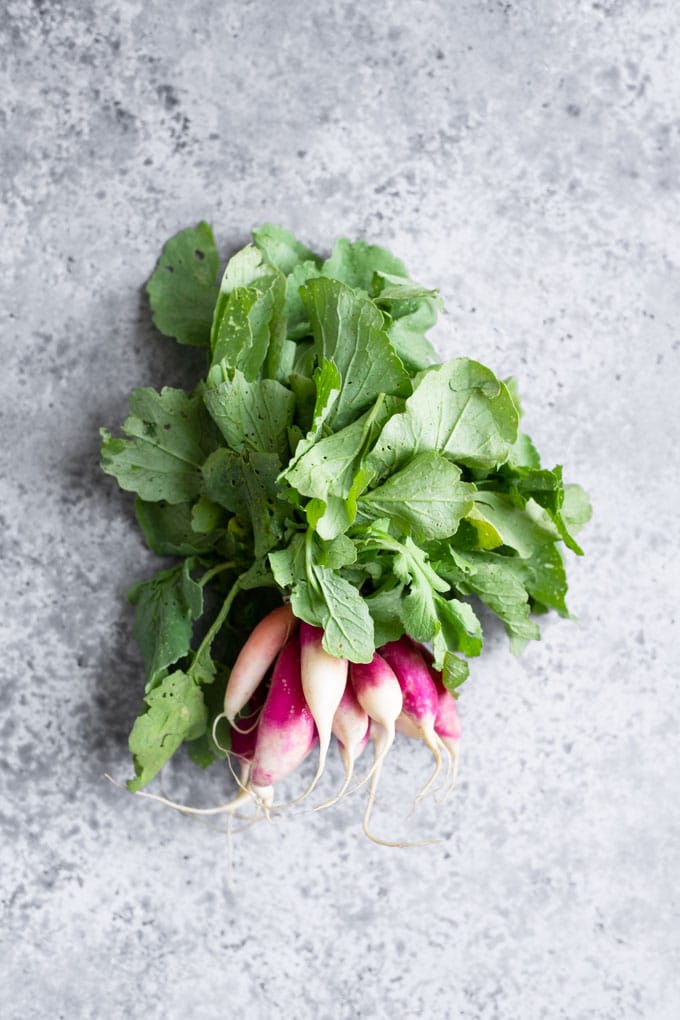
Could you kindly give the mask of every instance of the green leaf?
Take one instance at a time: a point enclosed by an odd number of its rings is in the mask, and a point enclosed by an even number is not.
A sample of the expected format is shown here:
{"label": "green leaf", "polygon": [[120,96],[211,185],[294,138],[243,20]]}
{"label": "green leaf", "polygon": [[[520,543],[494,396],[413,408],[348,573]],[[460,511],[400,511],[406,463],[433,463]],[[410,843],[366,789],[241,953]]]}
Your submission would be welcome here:
{"label": "green leaf", "polygon": [[223,761],[226,757],[226,752],[221,749],[231,747],[231,728],[225,719],[221,718],[216,725],[216,733],[219,746],[213,739],[212,735],[213,725],[218,716],[222,713],[227,676],[225,670],[221,668],[219,680],[201,688],[207,712],[207,718],[204,733],[186,743],[186,749],[190,759],[205,770],[216,761]]}
{"label": "green leaf", "polygon": [[454,534],[462,517],[471,509],[475,486],[461,481],[461,472],[459,468],[438,453],[430,452],[417,455],[399,471],[389,477],[381,486],[366,493],[359,500],[360,507],[371,512],[376,516],[387,516],[396,521],[412,533],[416,540],[443,539]]}
{"label": "green leaf", "polygon": [[513,487],[520,495],[524,501],[532,498],[541,506],[549,511],[551,516],[559,514],[564,501],[564,490],[562,478],[562,468],[559,464],[553,470],[541,469],[525,469],[520,472],[517,478],[513,479]]}
{"label": "green leaf", "polygon": [[404,276],[377,271],[372,279],[371,296],[379,305],[388,305],[399,304],[403,302],[410,302],[424,298],[437,298],[438,293],[437,289],[428,289]]}
{"label": "green leaf", "polygon": [[314,443],[299,459],[295,459],[281,475],[299,494],[322,501],[326,508],[314,508],[314,525],[324,538],[331,539],[346,530],[354,520],[358,495],[370,480],[370,475],[360,468],[362,458],[389,417],[400,403],[396,397],[378,398],[372,409],[345,428]]}
{"label": "green leaf", "polygon": [[336,570],[354,563],[357,558],[357,550],[354,542],[343,533],[329,541],[320,541],[317,556],[317,561],[320,565]]}
{"label": "green leaf", "polygon": [[259,276],[249,287],[238,287],[231,292],[224,303],[221,317],[214,330],[213,364],[223,362],[227,369],[239,369],[248,380],[256,379],[268,355],[270,343],[274,344],[280,359],[282,346],[285,339],[283,312],[285,296],[285,279],[282,274],[272,270],[266,275]]}
{"label": "green leaf", "polygon": [[382,317],[373,302],[335,280],[317,278],[309,281],[302,289],[302,296],[309,315],[319,360],[330,360],[336,365],[342,380],[342,388],[332,413],[333,427],[337,430],[350,423],[363,411],[373,403],[380,393],[405,396],[410,390],[408,375],[384,332]]}
{"label": "green leaf", "polygon": [[384,310],[387,321],[386,331],[392,345],[409,372],[419,372],[440,361],[439,355],[424,334],[436,323],[440,304],[435,290],[428,290],[410,280],[377,272],[373,282],[372,296],[380,308]]}
{"label": "green leaf", "polygon": [[482,636],[481,625],[472,607],[467,603],[455,598],[445,599],[438,595],[435,600],[440,627],[440,632],[449,651],[460,651],[468,656],[478,656],[482,648]]}
{"label": "green leaf", "polygon": [[311,335],[311,327],[307,311],[301,295],[301,289],[309,280],[320,276],[320,269],[314,261],[306,261],[297,265],[287,278],[285,302],[285,315],[287,323],[287,335],[295,341]]}
{"label": "green leaf", "polygon": [[282,464],[288,460],[287,428],[292,423],[294,410],[294,397],[291,391],[275,380],[260,380],[248,381],[239,370],[229,373],[221,366],[215,366],[209,374],[203,397],[206,407],[231,449],[238,453],[248,451],[276,454]]}
{"label": "green leaf", "polygon": [[149,548],[161,556],[183,556],[202,555],[212,548],[219,537],[212,530],[198,535],[193,525],[193,511],[189,503],[169,504],[162,502],[147,502],[138,497],[135,501],[135,514]]}
{"label": "green leaf", "polygon": [[203,535],[210,535],[225,522],[225,516],[221,507],[210,500],[207,496],[203,495],[193,507],[191,513],[191,527],[194,532]]}
{"label": "green leaf", "polygon": [[404,634],[404,626],[402,622],[402,604],[404,588],[404,584],[397,584],[390,587],[381,588],[374,594],[364,598],[374,623],[375,643],[377,648],[389,642],[397,640]]}
{"label": "green leaf", "polygon": [[355,587],[336,572],[314,564],[312,580],[295,584],[291,593],[291,603],[295,616],[324,630],[323,646],[328,653],[339,658],[346,658],[353,662],[371,662],[375,648],[373,623],[364,600]]}
{"label": "green leaf", "polygon": [[518,563],[523,582],[532,599],[539,607],[552,608],[564,617],[568,617],[569,613],[566,603],[567,583],[563,560],[559,548],[553,544],[545,544],[537,547],[529,558]]}
{"label": "green leaf", "polygon": [[282,473],[282,477],[302,495],[325,500],[330,493],[344,496],[348,495],[358,467],[358,461],[365,441],[368,416],[367,413],[349,426],[312,444],[301,456],[296,458]]}
{"label": "green leaf", "polygon": [[278,456],[273,453],[251,452],[239,455],[223,448],[214,452],[204,465],[205,488],[210,499],[240,517],[245,526],[252,529],[254,556],[259,559],[275,547],[282,537],[286,520],[293,507],[279,499],[279,487],[277,482],[280,466]]}
{"label": "green leaf", "polygon": [[301,534],[297,534],[292,539],[290,543],[286,548],[270,552],[268,557],[272,572],[277,583],[282,589],[290,588],[297,580],[302,580],[306,578],[305,561],[305,545],[304,538]]}
{"label": "green leaf", "polygon": [[262,277],[271,275],[272,269],[263,261],[262,254],[253,244],[248,244],[233,255],[228,262],[220,286],[220,294],[227,297],[237,289],[244,289],[253,285]]}
{"label": "green leaf", "polygon": [[203,610],[202,588],[189,575],[190,561],[185,559],[181,564],[158,573],[148,581],[135,584],[128,593],[128,599],[136,608],[133,634],[144,655],[147,689],[155,684],[166,668],[185,656],[190,650],[194,620],[199,618]]}
{"label": "green leaf", "polygon": [[368,460],[368,466],[382,477],[419,452],[436,451],[470,467],[488,469],[504,462],[517,435],[518,415],[508,391],[490,370],[476,362],[460,358],[443,365],[430,368],[420,376],[413,394],[408,398],[403,413],[393,415],[385,427]]}
{"label": "green leaf", "polygon": [[541,463],[540,456],[531,439],[527,434],[520,432],[515,443],[513,445],[509,455],[508,462],[512,468],[519,468],[540,469]]}
{"label": "green leaf", "polygon": [[121,488],[138,493],[145,501],[163,501],[172,504],[193,501],[201,492],[201,467],[207,456],[217,445],[218,435],[204,408],[200,394],[195,393],[189,396],[180,389],[165,388],[159,393],[149,388],[134,389],[130,398],[130,414],[121,429],[129,439],[112,438],[108,430],[102,429],[101,467],[105,472],[116,477]]}
{"label": "green leaf", "polygon": [[469,521],[477,528],[482,549],[491,549],[504,545],[516,550],[521,557],[529,558],[537,547],[554,542],[560,536],[549,517],[533,500],[529,500],[524,508],[517,506],[506,494],[485,490],[474,494],[474,506],[467,516]]}
{"label": "green leaf", "polygon": [[205,729],[207,713],[200,687],[185,673],[176,671],[163,679],[160,685],[150,692],[145,699],[147,707],[145,712],[137,718],[130,735],[129,746],[133,757],[136,777],[128,782],[128,789],[133,792],[140,790],[152,780],[184,740],[197,739]]}
{"label": "green leaf", "polygon": [[218,291],[219,260],[211,227],[203,221],[197,227],[185,229],[173,236],[165,245],[157,266],[146,286],[155,326],[166,336],[173,337],[183,344],[209,347],[211,322]]}
{"label": "green leaf", "polygon": [[513,557],[491,553],[475,552],[464,553],[451,549],[448,560],[437,564],[437,569],[461,594],[475,595],[502,620],[510,637],[520,643],[541,637],[536,622],[530,618],[529,596],[523,581],[527,571],[526,561]]}
{"label": "green leaf", "polygon": [[312,414],[312,422],[306,436],[296,445],[294,457],[290,461],[286,469],[289,473],[303,455],[313,447],[322,436],[325,424],[339,396],[341,385],[341,379],[337,367],[331,361],[323,361],[314,374],[313,387],[315,396]]}
{"label": "green leaf", "polygon": [[380,273],[408,279],[408,275],[403,263],[388,251],[376,245],[369,245],[363,241],[350,242],[347,238],[341,238],[336,241],[331,256],[323,263],[322,272],[324,276],[343,283],[354,289],[361,289],[367,293],[371,290],[375,274]]}
{"label": "green leaf", "polygon": [[[580,485],[571,483],[564,486],[564,499],[562,507],[561,516],[566,531],[570,537],[578,533],[592,517],[592,508],[586,493]],[[581,553],[580,549],[575,543],[571,544],[565,539],[566,544],[574,551]]]}
{"label": "green leaf", "polygon": [[253,230],[253,236],[256,246],[262,253],[266,261],[287,276],[301,263],[311,261],[315,264],[319,261],[317,256],[302,244],[288,231],[278,226],[271,224],[266,224]]}
{"label": "green leaf", "polygon": [[328,609],[328,617],[323,625],[324,629],[323,646],[328,653],[339,658],[346,658],[353,662],[371,662],[375,649],[373,622],[365,602],[355,587],[334,571],[320,566],[316,571],[316,577]]}
{"label": "green leaf", "polygon": [[[295,423],[289,433],[294,430],[301,440],[311,428],[313,420],[317,393],[315,383],[312,377],[295,372],[291,372],[287,381],[288,386],[294,394],[295,402]],[[291,448],[296,449],[297,445]]]}
{"label": "green leaf", "polygon": [[454,693],[469,676],[469,663],[447,650],[444,652],[442,662],[437,662],[435,658],[435,667],[441,670],[444,685],[450,693]]}
{"label": "green leaf", "polygon": [[188,670],[188,673],[194,681],[202,686],[209,687],[213,684],[217,674],[217,666],[212,657],[210,646],[199,649]]}
{"label": "green leaf", "polygon": [[402,619],[406,632],[417,641],[429,641],[440,627],[436,597],[436,593],[446,592],[450,586],[433,569],[425,552],[408,537],[401,543],[394,543],[399,550],[393,560],[393,570],[396,578],[410,587],[402,602]]}
{"label": "green leaf", "polygon": [[386,327],[386,332],[391,344],[405,366],[412,373],[419,372],[440,361],[437,351],[424,334],[436,323],[437,311],[435,301],[424,299],[415,304],[411,310],[404,309],[399,318],[395,315],[400,309],[392,306],[390,310],[392,318]]}
{"label": "green leaf", "polygon": [[206,769],[210,767],[216,761],[216,755],[207,729],[202,735],[186,743],[186,749],[190,759],[201,768]]}

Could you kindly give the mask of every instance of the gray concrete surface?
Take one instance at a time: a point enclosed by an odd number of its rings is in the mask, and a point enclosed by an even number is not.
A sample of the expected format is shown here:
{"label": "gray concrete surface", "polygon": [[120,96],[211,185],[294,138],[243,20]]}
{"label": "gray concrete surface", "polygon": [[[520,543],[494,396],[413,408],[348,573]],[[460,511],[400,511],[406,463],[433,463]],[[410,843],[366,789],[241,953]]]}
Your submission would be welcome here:
{"label": "gray concrete surface", "polygon": [[[677,66],[680,20],[673,0],[329,3],[4,0],[0,22],[2,416],[2,794],[0,1012],[7,1018],[213,1018],[549,1020],[672,1020],[680,1014],[680,829],[678,635],[678,422],[680,79]],[[130,503],[97,468],[97,427],[121,422],[132,385],[190,384],[198,364],[152,332],[140,290],[167,235],[203,217],[212,220],[224,251],[240,246],[255,223],[278,220],[321,249],[342,233],[388,244],[429,284],[440,286],[448,309],[435,338],[444,354],[468,353],[521,380],[529,432],[592,496],[596,514],[584,538],[587,557],[571,564],[573,623],[548,620],[542,641],[514,660],[496,629],[461,701],[465,735],[462,777],[455,801],[403,824],[401,808],[428,769],[424,752],[402,742],[394,756],[377,822],[383,832],[444,835],[443,845],[392,852],[363,841],[353,800],[323,815],[304,814],[233,836],[231,852],[225,836],[111,788],[102,774],[129,775],[125,736],[139,703],[140,661],[123,592],[154,565],[133,527]],[[198,775],[181,759],[167,773],[171,791],[207,804],[226,795],[223,774]]]}

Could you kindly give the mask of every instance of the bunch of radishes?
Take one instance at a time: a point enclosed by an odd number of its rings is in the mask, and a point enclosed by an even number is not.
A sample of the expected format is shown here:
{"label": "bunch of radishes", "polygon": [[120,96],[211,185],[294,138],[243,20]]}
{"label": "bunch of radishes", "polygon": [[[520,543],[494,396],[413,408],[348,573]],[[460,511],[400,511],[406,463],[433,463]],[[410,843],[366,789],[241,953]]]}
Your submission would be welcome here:
{"label": "bunch of radishes", "polygon": [[[546,469],[531,438],[519,428],[522,412],[515,382],[464,356],[442,363],[426,334],[437,318],[439,295],[412,278],[403,263],[382,247],[340,237],[324,259],[284,229],[268,224],[253,231],[253,240],[222,265],[211,228],[205,222],[171,237],[147,286],[154,322],[165,335],[206,352],[206,375],[193,390],[135,388],[120,437],[102,428],[102,468],[135,496],[136,516],[149,549],[176,562],[133,586],[128,596],[136,608],[133,632],[144,655],[145,699],[129,737],[135,772],[128,790],[162,800],[143,791],[182,745],[203,769],[224,758],[241,761],[240,794],[228,804],[196,813],[233,815],[250,802],[262,818],[275,810],[274,791],[319,743],[316,774],[293,804],[310,796],[324,770],[332,735],[337,738],[346,772],[341,790],[324,807],[367,784],[364,830],[368,832],[378,782],[397,730],[422,740],[435,758],[434,772],[416,799],[424,797],[446,765],[447,788],[455,781],[460,726],[454,698],[483,646],[482,623],[474,608],[479,601],[504,623],[515,653],[540,635],[536,618],[550,609],[568,617],[566,575],[560,545],[581,555],[575,536],[591,515],[583,489],[564,480],[562,465]],[[370,740],[374,746],[374,762],[354,784],[355,762]]]}
{"label": "bunch of radishes", "polygon": [[[380,648],[367,665],[331,657],[322,647],[322,630],[296,620],[288,604],[273,610],[258,624],[238,656],[226,688],[223,714],[232,726],[231,752],[243,763],[240,795],[220,810],[233,812],[251,798],[267,815],[274,804],[274,787],[288,777],[319,743],[318,769],[310,785],[296,802],[311,794],[323,772],[332,734],[337,739],[345,771],[345,780],[337,796],[320,807],[330,806],[347,793],[354,775],[355,763],[371,739],[375,750],[374,762],[363,782],[371,781],[364,817],[364,832],[381,844],[369,831],[369,821],[382,766],[398,731],[422,740],[435,756],[435,770],[416,798],[420,799],[431,787],[442,767],[442,753],[448,760],[448,774],[454,783],[461,728],[455,700],[444,686],[427,649],[405,636]],[[270,680],[265,679],[273,663]]]}

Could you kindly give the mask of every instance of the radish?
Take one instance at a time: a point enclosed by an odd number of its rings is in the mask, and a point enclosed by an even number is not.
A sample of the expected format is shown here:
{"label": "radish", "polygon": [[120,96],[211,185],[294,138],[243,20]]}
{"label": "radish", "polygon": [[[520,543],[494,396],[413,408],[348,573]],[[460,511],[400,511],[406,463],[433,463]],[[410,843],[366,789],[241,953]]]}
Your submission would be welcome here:
{"label": "radish", "polygon": [[345,780],[338,794],[330,800],[318,806],[317,811],[333,805],[344,796],[354,773],[355,762],[363,752],[368,743],[370,722],[368,715],[359,703],[351,683],[347,683],[342,698],[333,718],[332,732],[338,741],[342,761],[345,768]]}
{"label": "radish", "polygon": [[271,612],[258,623],[243,646],[231,671],[225,693],[223,715],[236,730],[235,718],[251,698],[277,655],[288,639],[296,623],[291,607],[287,605],[282,605]]}
{"label": "radish", "polygon": [[315,744],[317,737],[314,720],[305,699],[301,678],[300,645],[296,634],[286,644],[280,652],[275,665],[268,694],[259,720],[257,738],[248,787],[260,801],[270,806],[273,798],[273,785],[283,780],[298,767]]}
{"label": "radish", "polygon": [[407,636],[381,647],[380,653],[393,669],[403,693],[403,712],[407,722],[412,724],[417,734],[432,752],[435,758],[435,770],[416,798],[416,803],[425,795],[440,772],[442,763],[440,750],[441,742],[435,730],[435,722],[439,706],[437,690],[425,660],[416,645]]}
{"label": "radish", "polygon": [[348,661],[328,654],[322,646],[323,631],[304,622],[300,622],[301,672],[302,688],[306,702],[317,729],[320,743],[318,768],[311,784],[299,800],[303,799],[311,793],[323,772],[331,737],[334,718],[346,688],[348,673]]}
{"label": "radish", "polygon": [[375,653],[371,662],[367,664],[352,663],[350,670],[351,682],[359,703],[372,720],[371,729],[371,737],[374,741],[375,755],[373,766],[369,774],[371,785],[363,822],[363,829],[366,836],[381,845],[393,845],[379,839],[371,834],[368,827],[383,763],[393,743],[395,735],[395,723],[401,712],[403,703],[403,694],[398,680],[393,670],[381,655]]}

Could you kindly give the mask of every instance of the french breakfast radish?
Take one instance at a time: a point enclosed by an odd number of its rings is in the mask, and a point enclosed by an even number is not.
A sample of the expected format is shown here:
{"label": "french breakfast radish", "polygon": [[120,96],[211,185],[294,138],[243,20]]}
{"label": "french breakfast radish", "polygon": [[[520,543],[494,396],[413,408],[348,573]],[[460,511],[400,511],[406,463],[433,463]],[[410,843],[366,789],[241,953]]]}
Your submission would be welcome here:
{"label": "french breakfast radish", "polygon": [[300,647],[297,633],[285,645],[277,658],[266,700],[260,716],[249,787],[259,799],[271,804],[274,784],[283,780],[301,764],[316,742],[317,738],[315,723],[304,696],[301,677]]}
{"label": "french breakfast radish", "polygon": [[277,655],[285,644],[297,622],[290,606],[286,604],[274,609],[257,624],[243,646],[231,671],[225,692],[223,714],[233,727],[237,716],[252,697]]}
{"label": "french breakfast radish", "polygon": [[367,778],[372,779],[363,821],[364,833],[375,842],[385,845],[391,845],[372,835],[369,830],[369,823],[379,780],[384,761],[393,743],[395,735],[395,723],[401,712],[403,704],[403,694],[398,680],[393,670],[381,655],[375,653],[371,662],[367,664],[352,663],[350,670],[350,679],[359,703],[371,719],[371,737],[374,742],[374,764]]}
{"label": "french breakfast radish", "polygon": [[435,722],[439,706],[437,691],[426,662],[419,649],[408,637],[404,636],[397,641],[391,642],[381,647],[380,653],[393,669],[403,693],[403,712],[408,722],[412,723],[421,739],[432,752],[435,758],[435,768],[431,776],[416,797],[416,803],[425,795],[440,772],[442,763],[440,747],[443,746],[435,730]]}
{"label": "french breakfast radish", "polygon": [[301,798],[302,799],[311,793],[323,772],[332,733],[333,720],[346,688],[348,676],[348,660],[331,656],[322,646],[323,630],[301,621],[299,632],[302,688],[305,699],[317,728],[319,739],[319,758],[317,771],[310,785]]}
{"label": "french breakfast radish", "polygon": [[333,719],[332,732],[338,742],[341,757],[345,770],[345,778],[342,786],[337,795],[330,800],[318,806],[316,810],[332,806],[344,796],[354,773],[354,764],[367,745],[369,738],[369,717],[358,701],[351,683],[348,682]]}

